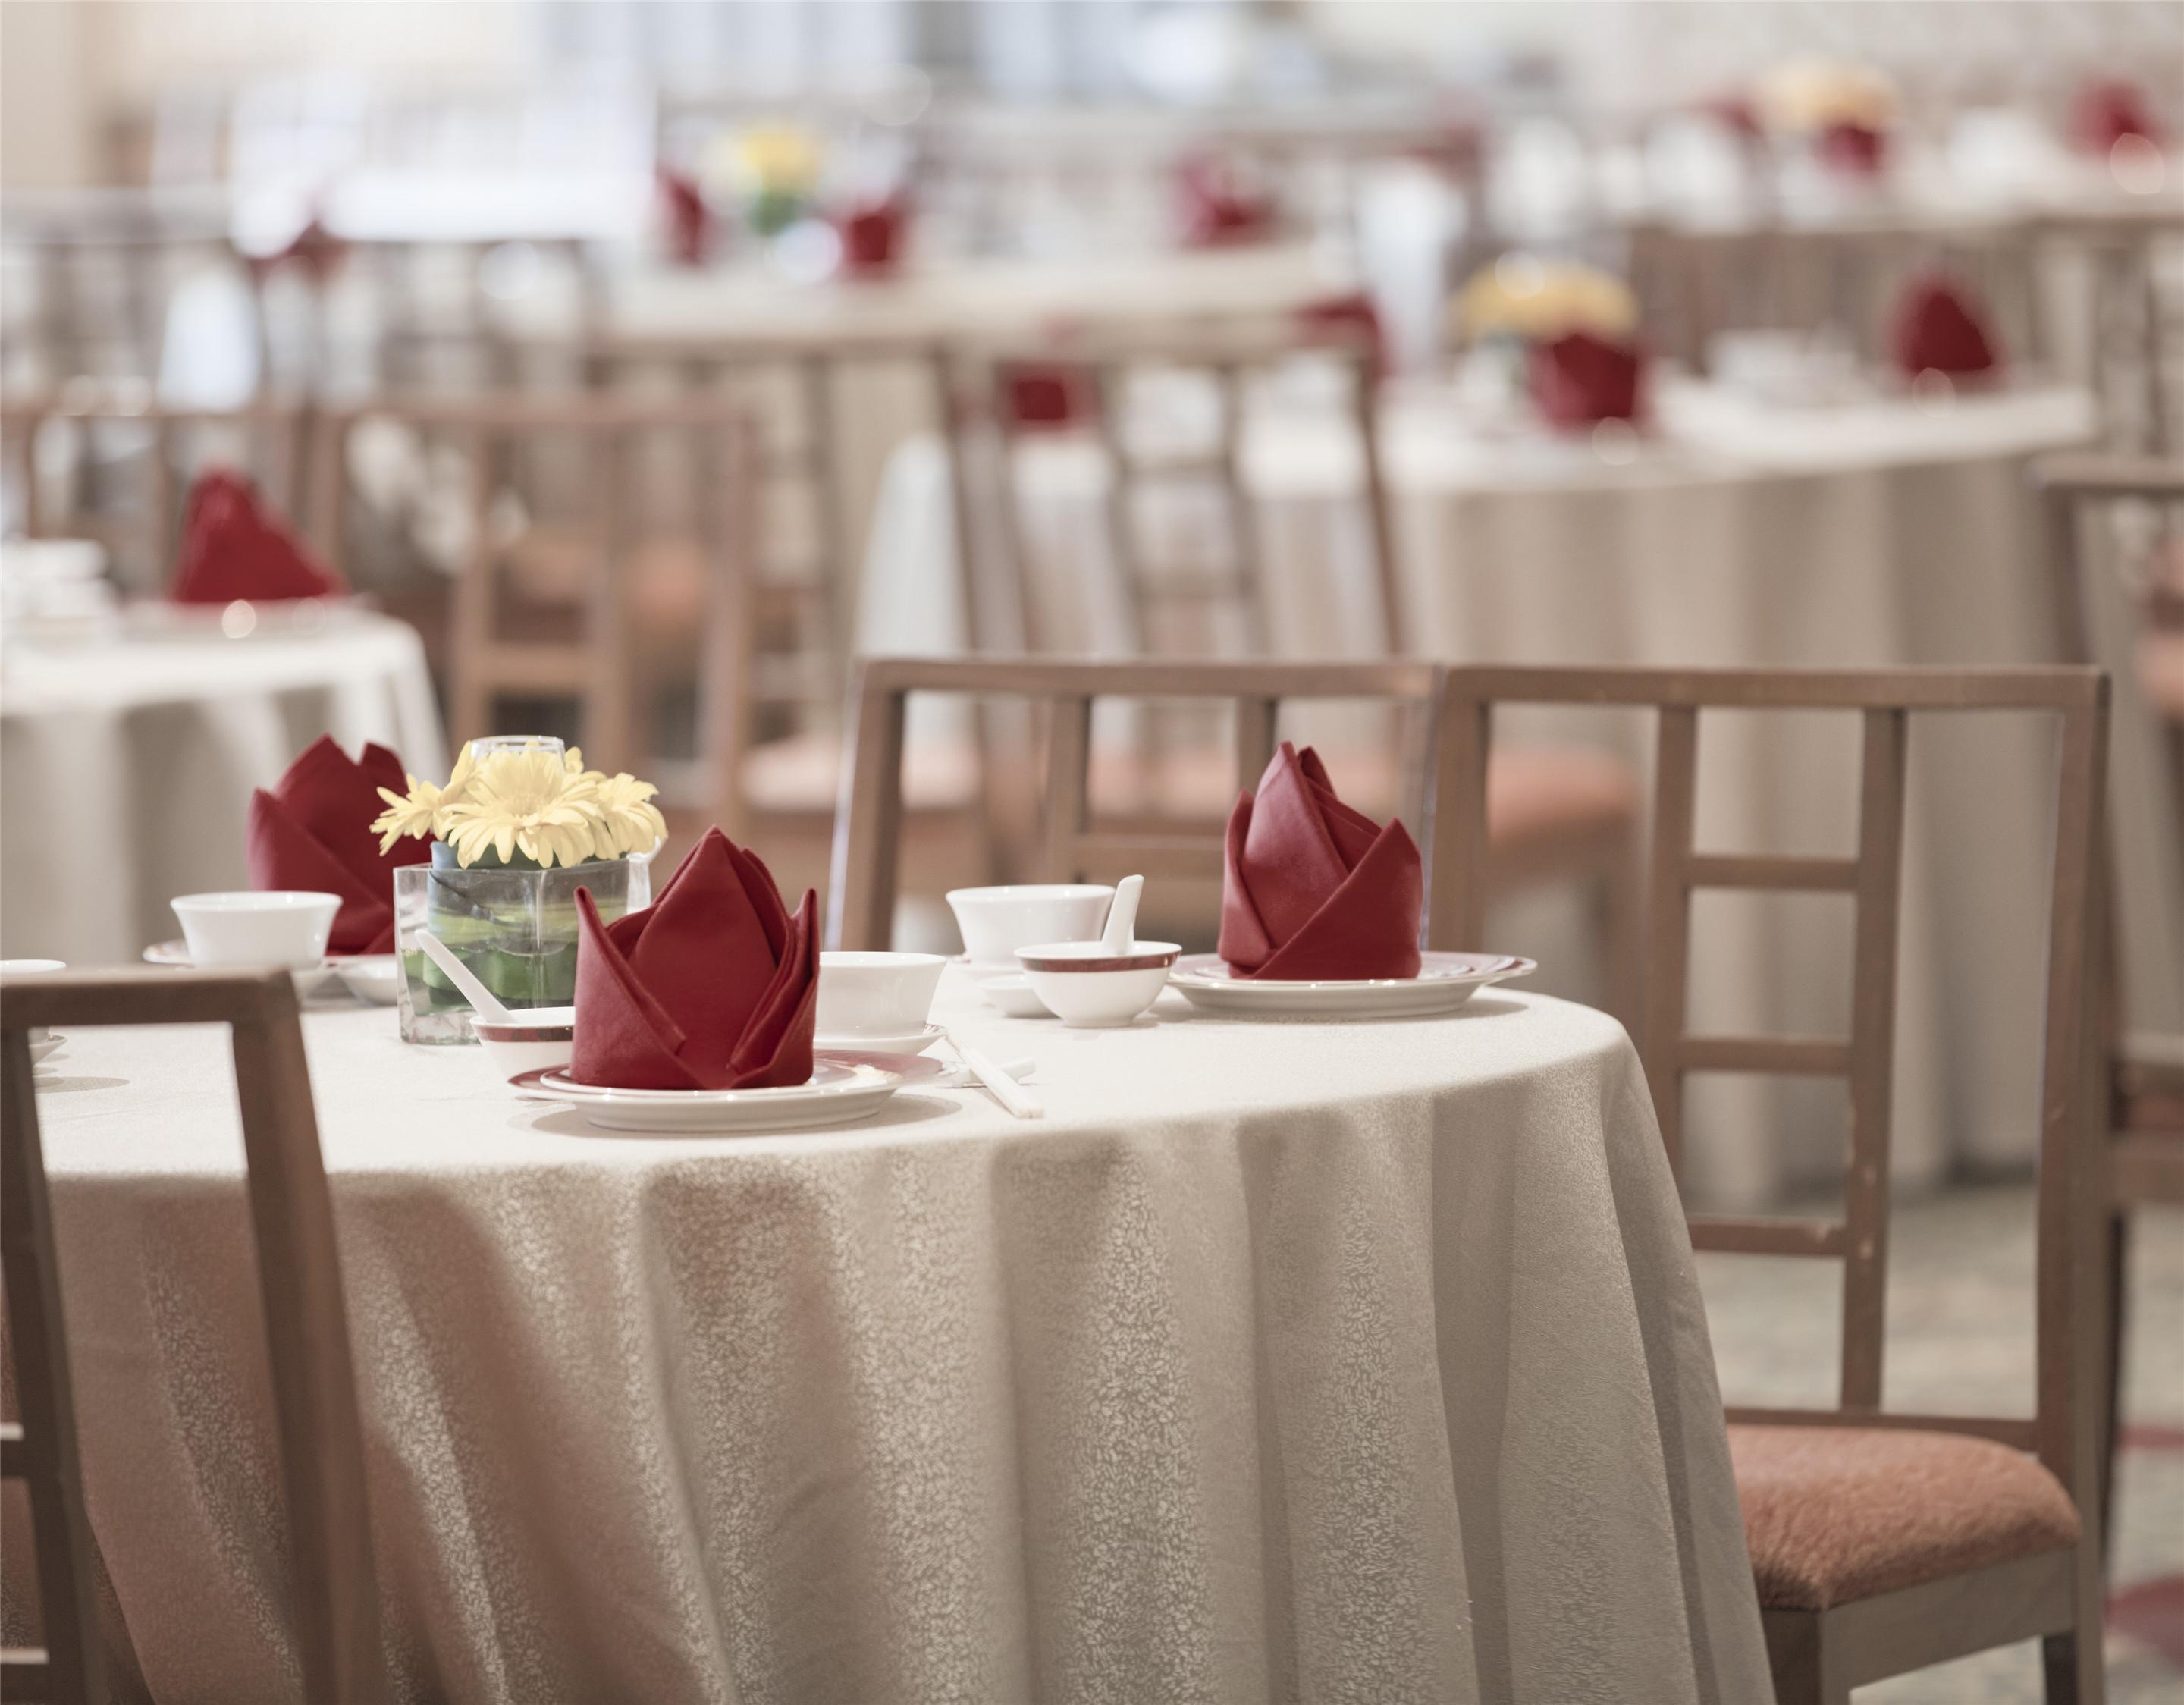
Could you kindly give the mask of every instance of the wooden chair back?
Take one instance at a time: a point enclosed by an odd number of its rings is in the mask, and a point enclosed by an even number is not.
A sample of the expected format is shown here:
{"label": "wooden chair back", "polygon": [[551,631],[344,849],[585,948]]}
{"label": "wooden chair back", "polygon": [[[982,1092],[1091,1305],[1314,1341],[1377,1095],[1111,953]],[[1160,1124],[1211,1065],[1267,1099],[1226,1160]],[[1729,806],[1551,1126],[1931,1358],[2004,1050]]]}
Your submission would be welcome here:
{"label": "wooden chair back", "polygon": [[[2103,1337],[2099,1268],[2103,1159],[2097,1114],[2103,884],[2098,854],[2107,760],[2109,680],[2096,670],[1823,671],[1457,667],[1447,674],[1440,724],[1429,883],[1431,944],[1456,950],[1482,948],[1486,888],[1485,770],[1496,710],[1502,705],[1628,706],[1657,716],[1646,985],[1640,1048],[1671,1166],[1680,1162],[1685,1078],[1696,1071],[1819,1075],[1848,1079],[1850,1128],[1843,1211],[1839,1217],[1691,1217],[1692,1243],[1702,1251],[1838,1260],[1843,1268],[1838,1402],[1832,1410],[1732,1411],[1732,1418],[1936,1428],[1984,1435],[2036,1451],[2083,1505],[2094,1496],[2092,1467],[2099,1429],[2081,1406],[2093,1401]],[[1892,1078],[1908,719],[1914,712],[2045,712],[2059,727],[2039,1139],[2036,1415],[2031,1421],[1884,1412],[1881,1405]],[[1847,894],[1854,900],[1856,922],[1849,1037],[1825,1039],[1694,1035],[1685,1027],[1691,896],[1700,889]],[[1856,850],[1850,855],[1706,853],[1693,844],[1701,712],[1713,710],[1839,710],[1862,721],[1863,761]]]}
{"label": "wooden chair back", "polygon": [[68,1357],[29,1041],[32,1028],[225,1023],[230,1028],[261,1299],[267,1332],[281,1460],[290,1524],[303,1696],[318,1705],[375,1705],[387,1697],[379,1600],[372,1563],[363,1444],[335,1234],[292,981],[287,973],[140,971],[0,978],[0,1242],[21,1420],[0,1436],[0,1468],[28,1483],[46,1642],[41,1656],[10,1652],[0,1663],[0,1691],[8,1697],[103,1702],[102,1664]]}
{"label": "wooden chair back", "polygon": [[[1285,701],[1371,699],[1397,707],[1431,705],[1440,671],[1432,664],[1407,661],[1339,663],[1062,661],[1036,658],[956,660],[869,658],[857,665],[850,699],[850,749],[845,757],[833,847],[827,939],[830,947],[872,950],[888,947],[897,886],[897,855],[903,817],[901,771],[906,704],[913,692],[1017,699],[1042,712],[1044,790],[1043,827],[1031,881],[1109,880],[1135,872],[1154,878],[1219,878],[1223,869],[1223,824],[1111,827],[1095,821],[1089,797],[1093,707],[1097,699],[1223,701],[1234,705],[1237,789],[1254,788],[1276,749],[1278,716]],[[1424,823],[1424,811],[1406,803],[1411,822]],[[1424,768],[1412,791],[1424,799]]]}
{"label": "wooden chair back", "polygon": [[[1406,629],[1379,435],[1379,348],[1372,332],[1353,324],[1275,315],[1206,324],[1119,323],[1042,343],[998,339],[956,344],[950,353],[951,460],[959,467],[978,460],[966,434],[988,432],[998,438],[999,532],[1025,623],[1023,643],[1034,651],[1082,649],[1083,636],[1040,633],[1028,541],[1032,532],[1016,475],[1017,452],[1026,433],[1011,403],[1011,381],[1028,371],[1062,370],[1078,382],[1110,471],[1103,521],[1132,652],[1142,656],[1175,652],[1162,621],[1171,607],[1228,608],[1249,654],[1263,656],[1273,648],[1261,516],[1244,471],[1245,416],[1251,387],[1291,359],[1307,355],[1334,364],[1342,374],[1345,410],[1358,438],[1373,581],[1388,651],[1400,652]],[[1194,484],[1216,493],[1227,543],[1226,562],[1209,566],[1159,565],[1141,521],[1141,493]],[[1210,443],[1152,449],[1132,441],[1130,392],[1137,378],[1153,371],[1201,377],[1212,385],[1217,403]],[[960,540],[973,537],[960,474],[957,487]],[[1203,651],[1202,633],[1187,638],[1186,652]]]}
{"label": "wooden chair back", "polygon": [[2184,454],[2184,416],[2181,416],[2174,365],[2178,353],[2172,316],[2164,300],[2163,254],[2184,238],[2184,218],[2171,197],[2156,196],[2137,207],[2050,212],[2036,221],[2036,239],[2043,248],[2064,250],[2083,256],[2092,269],[2091,322],[2086,328],[2092,363],[2090,378],[2100,408],[2103,443],[2111,450],[2154,457]]}
{"label": "wooden chair back", "polygon": [[[647,398],[577,393],[556,396],[373,399],[331,415],[320,443],[329,537],[341,538],[346,524],[346,444],[365,421],[393,422],[425,444],[456,446],[468,466],[467,555],[455,578],[448,645],[449,714],[459,740],[493,733],[504,697],[567,699],[577,704],[587,760],[607,771],[642,769],[650,750],[639,689],[644,685],[633,597],[641,577],[677,590],[675,620],[699,628],[699,747],[707,778],[733,773],[734,757],[748,743],[751,430],[740,410],[710,398]],[[692,511],[671,535],[651,529],[641,491],[646,449],[670,447],[699,471]],[[512,527],[509,499],[526,470],[532,501],[554,504],[552,513],[521,511]],[[530,546],[538,574],[527,582],[518,571]]]}
{"label": "wooden chair back", "polygon": [[585,381],[593,389],[624,395],[667,376],[681,396],[741,407],[753,423],[752,502],[757,517],[749,575],[754,633],[748,699],[764,735],[831,721],[838,714],[847,679],[852,614],[860,572],[845,482],[842,376],[846,367],[878,362],[930,365],[935,352],[926,342],[887,335],[827,337],[785,333],[698,339],[651,335],[597,336],[583,347]]}
{"label": "wooden chair back", "polygon": [[[305,403],[268,399],[228,410],[170,407],[116,389],[79,386],[50,395],[0,404],[0,442],[5,444],[8,478],[20,493],[20,510],[25,537],[97,538],[107,545],[121,580],[147,592],[164,586],[174,571],[187,488],[197,472],[211,465],[231,465],[249,475],[268,499],[299,527],[309,526],[311,410]],[[103,442],[139,438],[142,483],[120,511],[103,510],[88,500],[88,465]],[[37,474],[39,439],[53,430],[74,431],[79,448],[61,504],[53,505]]]}

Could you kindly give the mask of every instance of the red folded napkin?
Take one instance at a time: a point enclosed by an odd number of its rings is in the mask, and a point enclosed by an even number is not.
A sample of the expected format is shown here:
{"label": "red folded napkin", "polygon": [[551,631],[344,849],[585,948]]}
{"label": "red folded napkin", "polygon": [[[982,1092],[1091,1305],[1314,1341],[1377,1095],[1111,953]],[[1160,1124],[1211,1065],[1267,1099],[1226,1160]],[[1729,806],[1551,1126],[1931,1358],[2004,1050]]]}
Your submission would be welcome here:
{"label": "red folded napkin", "polygon": [[276,514],[259,504],[248,481],[234,472],[214,468],[201,475],[193,484],[187,501],[176,573],[168,595],[174,603],[226,604],[237,600],[273,601],[340,596],[348,589],[342,577],[320,563],[286,528]]}
{"label": "red folded napkin", "polygon": [[723,1089],[801,1084],[812,1076],[819,946],[815,894],[808,889],[794,918],[788,914],[764,861],[712,828],[671,876],[651,905],[603,925],[588,890],[578,889],[578,949],[572,1075],[582,1083],[631,1089]]}
{"label": "red folded napkin", "polygon": [[1847,175],[1868,178],[1879,176],[1886,161],[1887,139],[1886,132],[1867,125],[1842,120],[1824,125],[1817,139],[1817,153],[1822,163]]}
{"label": "red folded napkin", "polygon": [[1944,275],[1928,272],[1911,281],[1899,302],[1891,343],[1898,367],[1908,377],[1932,369],[1953,377],[1986,374],[2001,365],[1995,339],[1986,326],[1985,314],[1970,287]]}
{"label": "red folded napkin", "polygon": [[714,243],[715,233],[711,213],[697,183],[689,176],[662,164],[656,169],[656,178],[667,218],[669,251],[677,265],[691,267],[703,266],[710,257]]}
{"label": "red folded napkin", "polygon": [[1011,364],[1004,374],[1001,406],[1007,410],[1011,421],[1018,427],[1061,429],[1093,420],[1097,412],[1096,390],[1090,371],[1073,364]]}
{"label": "red folded napkin", "polygon": [[1590,426],[1608,419],[1635,420],[1640,415],[1643,354],[1635,343],[1612,342],[1583,332],[1572,332],[1557,338],[1534,343],[1528,355],[1529,382],[1535,404],[1548,423],[1562,429]]}
{"label": "red folded napkin", "polygon": [[2096,79],[2081,86],[2072,103],[2070,131],[2080,146],[2086,150],[2104,155],[2126,137],[2139,137],[2159,148],[2166,142],[2164,128],[2153,114],[2140,86],[2126,79]]}
{"label": "red folded napkin", "polygon": [[353,761],[331,737],[320,736],[294,761],[271,791],[254,790],[247,820],[246,855],[251,886],[259,890],[298,890],[337,894],[343,900],[327,942],[332,955],[382,954],[395,950],[392,873],[398,867],[428,861],[431,846],[425,840],[404,837],[383,855],[370,825],[384,808],[378,788],[402,794],[408,788],[404,766],[394,752],[369,743]]}
{"label": "red folded napkin", "polygon": [[855,206],[838,220],[844,272],[850,277],[883,277],[894,272],[900,264],[909,213],[904,199],[898,195]]}
{"label": "red folded napkin", "polygon": [[1241,794],[1228,824],[1219,954],[1239,976],[1287,980],[1410,978],[1417,975],[1421,961],[1418,943],[1423,908],[1423,874],[1419,850],[1399,820],[1382,827],[1340,800],[1316,752],[1284,742],[1262,777],[1256,792]]}
{"label": "red folded napkin", "polygon": [[1353,328],[1370,340],[1374,375],[1384,377],[1388,371],[1387,344],[1384,328],[1374,303],[1368,293],[1361,291],[1337,294],[1309,301],[1295,310],[1295,320],[1307,331]]}
{"label": "red folded napkin", "polygon": [[1240,192],[1219,163],[1200,156],[1184,160],[1176,170],[1176,180],[1184,244],[1195,248],[1262,241],[1272,234],[1277,210],[1272,197]]}

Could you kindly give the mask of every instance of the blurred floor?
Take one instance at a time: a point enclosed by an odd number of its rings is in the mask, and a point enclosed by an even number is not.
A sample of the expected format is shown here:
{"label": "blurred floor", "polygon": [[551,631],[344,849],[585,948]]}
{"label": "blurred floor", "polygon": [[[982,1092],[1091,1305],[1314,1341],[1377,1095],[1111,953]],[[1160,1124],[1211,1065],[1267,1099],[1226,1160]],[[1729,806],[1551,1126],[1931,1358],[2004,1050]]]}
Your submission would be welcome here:
{"label": "blurred floor", "polygon": [[[1891,1408],[2030,1414],[2033,1354],[2031,1188],[2014,1185],[1960,1188],[1896,1210],[1890,1293],[1887,1401]],[[2184,1213],[2150,1212],[2139,1215],[2132,1250],[2123,1454],[2108,1646],[2110,1705],[2184,1705]],[[1828,1400],[1836,1357],[1836,1273],[1829,1263],[1708,1256],[1700,1260],[1725,1396],[1731,1401],[1819,1403]],[[2028,1642],[1859,1690],[1858,1705],[2034,1705],[2042,1698],[2037,1646]]]}

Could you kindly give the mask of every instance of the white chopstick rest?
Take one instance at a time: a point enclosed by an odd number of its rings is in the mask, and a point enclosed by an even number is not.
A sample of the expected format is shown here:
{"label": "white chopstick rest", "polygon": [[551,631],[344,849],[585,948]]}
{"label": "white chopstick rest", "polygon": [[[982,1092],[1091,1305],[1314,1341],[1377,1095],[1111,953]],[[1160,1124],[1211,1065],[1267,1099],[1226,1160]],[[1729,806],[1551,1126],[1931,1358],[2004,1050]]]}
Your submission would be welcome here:
{"label": "white chopstick rest", "polygon": [[1034,1092],[1025,1088],[987,1056],[948,1033],[947,1039],[964,1063],[1008,1112],[1019,1118],[1034,1119],[1044,1117],[1045,1107]]}

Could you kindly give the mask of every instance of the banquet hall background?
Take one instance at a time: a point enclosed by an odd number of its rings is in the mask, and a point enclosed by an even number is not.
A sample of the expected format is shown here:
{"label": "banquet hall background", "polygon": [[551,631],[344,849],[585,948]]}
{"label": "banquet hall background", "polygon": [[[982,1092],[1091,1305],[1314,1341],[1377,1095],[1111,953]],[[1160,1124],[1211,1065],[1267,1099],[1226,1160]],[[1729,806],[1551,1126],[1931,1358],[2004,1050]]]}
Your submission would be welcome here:
{"label": "banquet hall background", "polygon": [[[2123,1024],[2164,1060],[2184,1058],[2184,502],[2133,494],[2184,451],[2184,9],[2164,0],[1474,3],[1462,0],[0,0],[0,954],[83,967],[131,964],[176,934],[173,896],[248,887],[250,802],[319,738],[382,744],[430,780],[477,736],[542,733],[660,784],[662,876],[716,823],[838,926],[854,904],[841,823],[856,763],[846,697],[861,660],[882,656],[1829,667],[2098,663],[2113,677],[2111,859]],[[1892,1365],[1930,1389],[2017,1376],[2030,1340],[1993,1335],[2038,1146],[2051,738],[2025,717],[1920,727],[1911,742],[1892,1166],[1903,1209]],[[1518,849],[1496,868],[1492,944],[1540,961],[1539,987],[1636,1022],[1646,989],[1651,729],[1623,711],[1522,709],[1490,806]],[[956,952],[947,889],[1038,878],[1057,829],[1036,719],[1021,708],[914,699],[906,728],[893,944]],[[2112,1619],[2112,1697],[2184,1699],[2184,1226],[2172,1206],[2137,1217],[2120,1580],[2139,1595]],[[1857,996],[1842,894],[1723,892],[1693,905],[1692,1029],[1827,1034]],[[1756,859],[1848,851],[1861,777],[1858,731],[1791,711],[1711,718],[1693,807],[1702,840]],[[1681,1178],[1688,1205],[1737,1213],[1808,1203],[1841,1188],[1846,1099],[1834,1082],[1718,1074],[1686,1091]],[[1090,722],[1091,808],[1143,826],[1224,818],[1240,734],[1214,711],[1110,703]],[[1375,816],[1399,809],[1423,727],[1357,702],[1304,708],[1284,723]],[[1774,1323],[1829,1304],[1786,1267],[1773,1279],[1709,1292],[1726,1384],[1786,1382]],[[1150,931],[1211,949],[1221,888],[1153,880]],[[2029,1699],[2031,1669],[1971,1663],[1875,1699]],[[318,580],[274,590],[274,557]]]}

